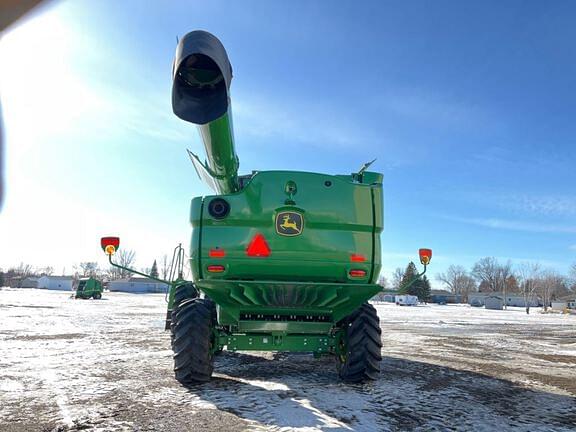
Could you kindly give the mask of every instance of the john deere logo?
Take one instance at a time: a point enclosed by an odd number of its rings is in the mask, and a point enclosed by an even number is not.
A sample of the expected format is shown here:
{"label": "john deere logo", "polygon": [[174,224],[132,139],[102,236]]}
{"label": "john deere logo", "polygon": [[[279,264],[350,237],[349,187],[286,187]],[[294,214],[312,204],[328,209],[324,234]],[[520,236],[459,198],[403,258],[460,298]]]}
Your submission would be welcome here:
{"label": "john deere logo", "polygon": [[286,236],[292,236],[301,235],[303,228],[303,217],[301,214],[294,212],[279,212],[276,217],[276,230],[278,234]]}

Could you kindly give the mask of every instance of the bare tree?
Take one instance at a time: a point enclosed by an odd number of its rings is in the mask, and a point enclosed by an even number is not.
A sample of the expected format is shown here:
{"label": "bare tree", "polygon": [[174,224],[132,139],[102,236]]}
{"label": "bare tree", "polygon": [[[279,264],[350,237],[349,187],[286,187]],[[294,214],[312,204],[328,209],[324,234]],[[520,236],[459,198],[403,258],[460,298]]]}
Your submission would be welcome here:
{"label": "bare tree", "polygon": [[445,273],[440,273],[436,275],[436,279],[444,283],[449,290],[455,294],[461,295],[464,302],[467,302],[469,293],[477,290],[477,286],[474,280],[462,266],[456,265],[450,265]]}
{"label": "bare tree", "polygon": [[569,284],[571,287],[571,289],[576,291],[576,262],[572,264],[572,266],[570,267],[569,276],[569,280],[570,278]]}
{"label": "bare tree", "polygon": [[544,311],[546,312],[553,298],[557,292],[567,288],[565,288],[565,278],[556,272],[552,270],[547,270],[542,273],[540,281],[538,288],[538,292],[541,297],[543,303]]}
{"label": "bare tree", "polygon": [[24,278],[33,275],[33,267],[29,264],[24,264],[22,261],[19,266],[16,268],[11,269],[8,271],[12,270],[13,271],[15,276],[20,276]]}
{"label": "bare tree", "polygon": [[395,290],[399,290],[400,287],[404,276],[404,270],[399,267],[394,270],[392,277],[392,289]]}
{"label": "bare tree", "polygon": [[48,267],[40,268],[37,273],[41,276],[51,276],[54,272],[54,268],[50,266],[46,266]]}
{"label": "bare tree", "polygon": [[168,263],[168,257],[166,253],[162,258],[161,265],[161,271],[162,279],[167,280],[168,276],[169,276],[170,266]]}
{"label": "bare tree", "polygon": [[383,275],[381,274],[378,280],[378,283],[382,288],[384,290],[388,288],[388,283],[387,278]]}
{"label": "bare tree", "polygon": [[82,271],[82,276],[85,277],[93,277],[97,276],[99,268],[97,262],[81,262],[79,265]]}
{"label": "bare tree", "polygon": [[505,264],[498,266],[497,271],[497,277],[496,281],[497,283],[496,287],[496,291],[502,291],[504,299],[504,308],[507,309],[507,301],[508,281],[511,279],[516,279],[513,274],[512,269],[512,265],[509,259]]}
{"label": "bare tree", "polygon": [[490,291],[496,291],[497,284],[496,280],[498,276],[498,263],[496,259],[492,257],[485,257],[480,260],[473,266],[472,271],[473,276],[482,284],[486,285]]}
{"label": "bare tree", "polygon": [[506,279],[505,283],[506,285],[506,291],[509,292],[519,293],[520,292],[520,288],[517,280],[516,275],[512,274]]}
{"label": "bare tree", "polygon": [[485,257],[478,261],[474,266],[472,270],[472,275],[475,277],[482,287],[487,287],[489,292],[503,292],[504,300],[504,307],[506,308],[507,301],[506,301],[508,282],[513,275],[511,263],[509,259],[505,264],[501,264],[493,257]]}
{"label": "bare tree", "polygon": [[[135,261],[135,251],[131,250],[124,249],[120,249],[116,256],[116,262],[120,265],[124,267],[131,267]],[[109,271],[109,277],[111,280],[128,278],[133,274],[127,270],[114,267],[111,267]]]}
{"label": "bare tree", "polygon": [[541,274],[542,272],[539,263],[522,263],[519,268],[518,274],[520,281],[520,287],[525,303],[526,313],[529,314],[530,310],[530,305],[541,282]]}
{"label": "bare tree", "polygon": [[385,276],[381,274],[378,280],[378,284],[381,286],[382,290],[374,296],[373,295],[372,300],[377,301],[384,301],[385,294],[386,293],[382,292],[388,288],[388,284],[387,280]]}

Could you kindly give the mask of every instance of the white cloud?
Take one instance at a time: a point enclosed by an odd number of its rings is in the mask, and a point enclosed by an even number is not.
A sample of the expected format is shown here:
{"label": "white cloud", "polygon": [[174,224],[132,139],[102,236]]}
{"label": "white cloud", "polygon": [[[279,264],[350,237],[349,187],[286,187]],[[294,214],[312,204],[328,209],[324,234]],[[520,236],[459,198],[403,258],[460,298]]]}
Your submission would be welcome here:
{"label": "white cloud", "polygon": [[446,219],[458,222],[485,227],[489,228],[506,230],[550,233],[576,233],[576,225],[551,224],[534,222],[530,222],[515,220],[507,220],[496,218],[469,218],[446,216],[442,216]]}
{"label": "white cloud", "polygon": [[404,118],[408,121],[426,123],[442,128],[459,128],[482,124],[484,129],[494,121],[488,119],[486,114],[476,107],[447,95],[437,93],[425,88],[397,88],[393,90],[377,94],[376,102],[382,111],[392,113]]}
{"label": "white cloud", "polygon": [[507,194],[498,198],[496,201],[500,207],[521,213],[524,213],[547,216],[576,216],[576,196],[560,195],[548,195],[544,196],[532,195]]}
{"label": "white cloud", "polygon": [[349,148],[385,141],[382,137],[378,137],[369,131],[364,129],[357,125],[352,125],[344,119],[340,112],[336,112],[323,104],[306,101],[305,106],[296,108],[293,104],[272,104],[261,97],[244,95],[236,96],[232,102],[235,120],[235,129],[241,134],[262,138],[284,136],[294,141],[327,149],[333,149],[334,147]]}

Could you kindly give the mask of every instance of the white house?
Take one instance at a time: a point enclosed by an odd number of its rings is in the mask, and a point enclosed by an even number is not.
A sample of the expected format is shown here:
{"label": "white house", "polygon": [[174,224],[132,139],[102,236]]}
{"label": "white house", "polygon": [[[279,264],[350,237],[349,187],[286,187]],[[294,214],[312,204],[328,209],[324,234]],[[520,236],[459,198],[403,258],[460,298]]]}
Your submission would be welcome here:
{"label": "white house", "polygon": [[[475,306],[484,306],[485,302],[488,297],[499,297],[504,304],[504,297],[502,292],[479,292],[469,294],[468,299],[470,305]],[[507,293],[505,302],[506,306],[519,307],[525,307],[526,303],[524,298],[521,294],[513,293]],[[533,296],[528,302],[530,307],[535,307],[540,306],[540,300],[537,296]]]}
{"label": "white house", "polygon": [[72,291],[73,281],[73,277],[69,276],[41,276],[38,280],[37,284],[38,288],[53,290],[57,290]]}
{"label": "white house", "polygon": [[135,293],[165,293],[168,288],[168,285],[148,278],[140,277],[131,277],[131,278],[115,280],[108,283],[108,289],[111,291],[117,291]]}

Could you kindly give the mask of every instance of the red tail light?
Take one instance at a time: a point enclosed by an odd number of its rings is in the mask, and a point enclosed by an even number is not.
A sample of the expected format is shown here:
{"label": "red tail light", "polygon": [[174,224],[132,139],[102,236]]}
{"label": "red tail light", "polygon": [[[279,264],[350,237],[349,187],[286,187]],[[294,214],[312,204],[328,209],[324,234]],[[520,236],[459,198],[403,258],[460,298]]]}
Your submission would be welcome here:
{"label": "red tail light", "polygon": [[208,265],[207,268],[208,272],[217,273],[224,272],[225,268],[223,265]]}
{"label": "red tail light", "polygon": [[213,248],[215,249],[210,249],[209,253],[209,257],[214,258],[222,258],[226,256],[225,250],[217,248]]}
{"label": "red tail light", "polygon": [[359,254],[351,254],[350,257],[350,261],[353,262],[365,262],[366,260],[366,259],[363,255]]}
{"label": "red tail light", "polygon": [[366,271],[364,270],[358,269],[354,269],[349,271],[349,276],[352,277],[365,277],[366,275]]}
{"label": "red tail light", "polygon": [[268,257],[271,252],[270,248],[262,234],[258,233],[253,238],[246,250],[246,255],[253,257]]}

